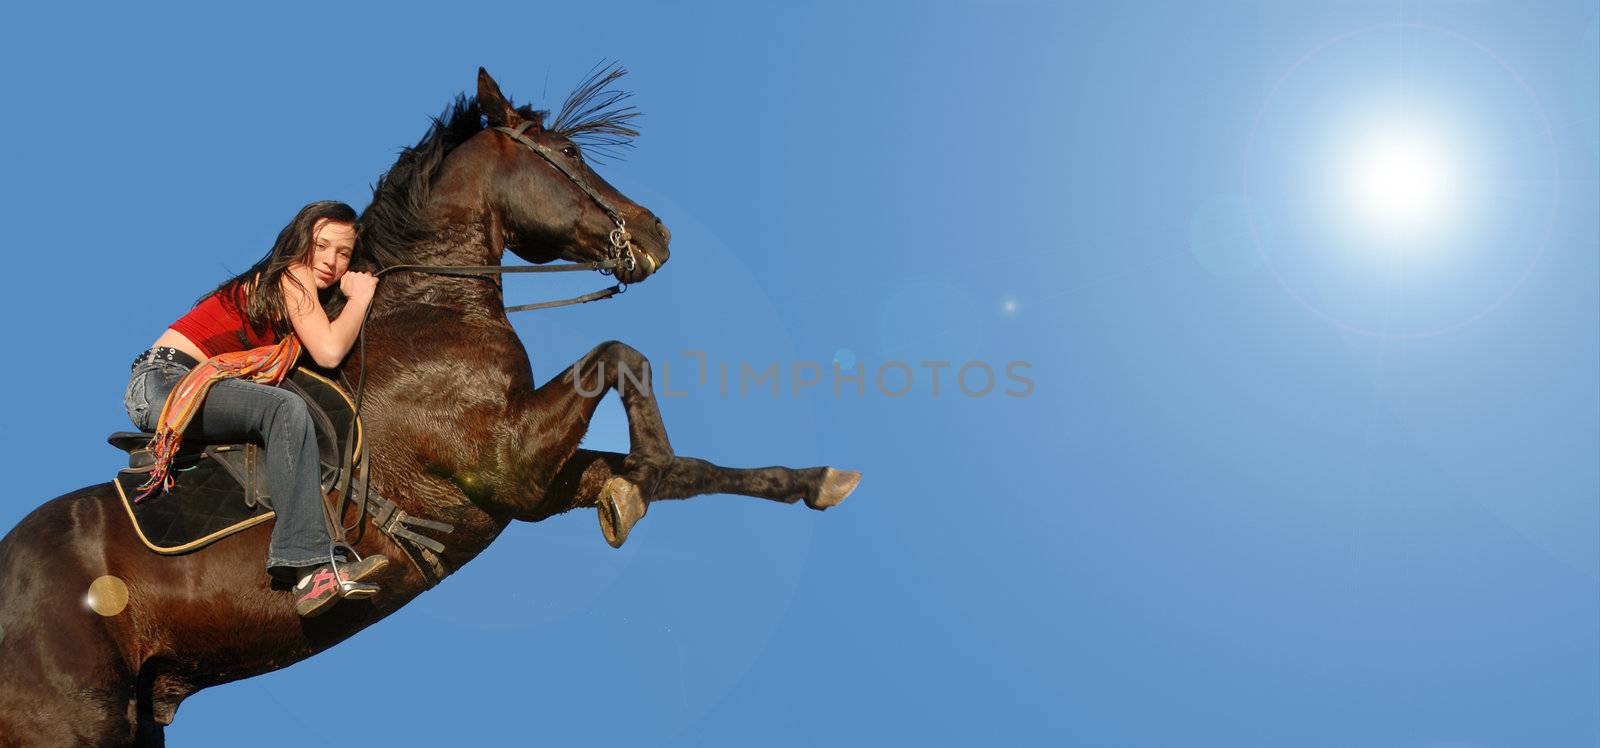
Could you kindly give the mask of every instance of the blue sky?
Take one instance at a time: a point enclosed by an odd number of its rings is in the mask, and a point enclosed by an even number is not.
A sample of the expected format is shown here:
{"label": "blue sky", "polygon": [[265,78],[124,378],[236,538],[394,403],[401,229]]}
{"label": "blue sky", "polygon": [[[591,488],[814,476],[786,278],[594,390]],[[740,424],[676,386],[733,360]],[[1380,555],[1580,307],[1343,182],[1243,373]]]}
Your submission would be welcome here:
{"label": "blue sky", "polygon": [[[1094,746],[1590,746],[1600,735],[1600,91],[1600,7],[1595,3],[1131,3],[1099,6],[993,0],[963,3],[491,6],[11,7],[0,24],[6,292],[0,299],[17,361],[2,374],[17,427],[1,433],[11,486],[0,529],[51,497],[110,477],[119,460],[102,436],[128,427],[119,403],[129,361],[204,290],[258,257],[301,203],[327,197],[365,206],[372,182],[484,64],[513,99],[551,107],[596,60],[620,59],[645,117],[637,149],[601,172],[673,228],[672,264],[619,300],[515,319],[541,380],[605,339],[621,338],[686,380],[699,350],[711,364],[859,363],[869,373],[864,396],[822,387],[776,396],[692,385],[662,406],[677,451],[734,466],[835,464],[866,474],[854,497],[826,514],[723,495],[654,506],[623,550],[606,547],[591,513],[514,526],[471,565],[388,620],[306,663],[191,697],[168,732],[171,746],[390,743],[738,745],[1043,743]],[[512,304],[589,290],[598,278],[513,278]],[[342,686],[369,689],[370,724],[318,712],[318,695]],[[970,398],[948,378],[974,360],[997,370],[997,390]],[[587,443],[623,448],[621,410],[607,403]],[[892,360],[911,367],[911,392],[889,398],[873,375]],[[1010,361],[1027,361],[1028,397],[1003,395]],[[925,361],[951,362],[937,396]]]}

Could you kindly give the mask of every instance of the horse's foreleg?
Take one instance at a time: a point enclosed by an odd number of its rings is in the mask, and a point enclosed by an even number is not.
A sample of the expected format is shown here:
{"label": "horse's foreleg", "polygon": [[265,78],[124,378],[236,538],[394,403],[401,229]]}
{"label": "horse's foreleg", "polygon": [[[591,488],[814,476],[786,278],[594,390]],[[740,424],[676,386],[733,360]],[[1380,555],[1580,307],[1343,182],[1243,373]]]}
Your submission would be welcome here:
{"label": "horse's foreleg", "polygon": [[594,411],[607,392],[616,390],[626,412],[630,440],[629,451],[616,475],[641,486],[651,486],[657,483],[672,465],[674,456],[651,386],[651,372],[648,360],[636,350],[618,341],[608,341],[597,346],[577,362],[533,392],[528,410],[537,417],[536,427],[574,446],[586,431]]}
{"label": "horse's foreleg", "polygon": [[[737,494],[788,503],[803,501],[812,508],[822,510],[840,502],[853,490],[860,477],[858,473],[823,467],[797,469],[784,467],[727,468],[696,458],[674,457],[670,468],[652,491],[641,495],[640,512],[650,502],[667,499],[683,499],[706,494]],[[518,517],[530,521],[536,521],[576,508],[603,505],[609,491],[615,491],[618,485],[611,479],[621,477],[627,456],[611,452],[578,450],[567,462],[545,493],[544,499],[536,509]],[[610,541],[613,533],[619,536],[613,545],[620,545],[632,524],[625,516],[609,517],[602,511],[601,521]]]}
{"label": "horse's foreleg", "polygon": [[[649,500],[687,497],[709,493],[736,493],[787,502],[803,500],[813,508],[824,509],[843,499],[854,487],[860,474],[823,468],[800,470],[776,467],[749,469],[723,468],[701,460],[677,457],[672,450],[651,385],[649,361],[636,350],[615,340],[600,344],[567,370],[532,392],[522,411],[525,422],[519,433],[527,441],[520,446],[543,471],[535,470],[534,485],[550,486],[537,501],[516,514],[520,518],[543,518],[584,504],[597,506],[605,539],[614,547],[621,546],[634,522],[644,515]],[[583,459],[566,457],[573,454],[600,400],[613,388],[618,392],[628,419],[631,448],[626,456],[582,451]]]}
{"label": "horse's foreleg", "polygon": [[540,519],[572,508],[565,498],[550,499],[553,484],[564,481],[569,493],[578,489],[570,483],[582,474],[565,469],[585,432],[600,401],[609,390],[617,389],[629,423],[630,450],[618,463],[605,465],[606,475],[592,474],[586,479],[602,481],[583,490],[600,512],[604,536],[615,547],[620,546],[632,524],[644,515],[645,501],[638,487],[653,492],[672,468],[675,460],[651,387],[649,362],[638,351],[617,341],[607,341],[517,403],[520,424],[511,432],[518,441],[507,449],[520,454],[518,475],[513,476],[513,485],[540,488],[519,503],[515,516],[524,519]]}

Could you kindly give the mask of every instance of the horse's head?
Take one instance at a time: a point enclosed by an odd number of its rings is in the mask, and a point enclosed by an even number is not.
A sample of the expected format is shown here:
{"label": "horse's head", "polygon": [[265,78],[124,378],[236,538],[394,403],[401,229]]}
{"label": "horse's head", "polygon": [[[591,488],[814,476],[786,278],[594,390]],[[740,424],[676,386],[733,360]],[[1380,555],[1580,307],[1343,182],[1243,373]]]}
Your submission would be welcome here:
{"label": "horse's head", "polygon": [[[559,259],[581,262],[616,258],[633,266],[615,268],[617,279],[631,283],[644,279],[668,260],[670,232],[652,212],[628,199],[598,175],[587,162],[578,140],[615,144],[636,133],[627,126],[633,109],[615,107],[621,96],[605,90],[605,85],[622,73],[619,69],[593,78],[569,99],[553,123],[545,123],[546,112],[514,107],[486,71],[479,68],[477,105],[490,126],[474,138],[474,149],[487,163],[479,165],[490,170],[486,198],[493,211],[505,246],[524,260],[538,264]],[[617,234],[619,221],[625,225],[625,233]]]}

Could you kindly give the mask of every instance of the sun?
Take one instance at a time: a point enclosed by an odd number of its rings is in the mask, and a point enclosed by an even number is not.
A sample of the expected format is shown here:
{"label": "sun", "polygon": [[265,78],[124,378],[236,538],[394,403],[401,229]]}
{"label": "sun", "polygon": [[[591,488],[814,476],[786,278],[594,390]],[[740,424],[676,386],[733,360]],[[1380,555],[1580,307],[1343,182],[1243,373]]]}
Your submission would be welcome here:
{"label": "sun", "polygon": [[1346,155],[1345,193],[1354,218],[1375,235],[1397,239],[1417,238],[1439,227],[1447,218],[1455,197],[1456,174],[1449,146],[1441,136],[1411,127],[1389,127],[1375,130],[1355,141]]}

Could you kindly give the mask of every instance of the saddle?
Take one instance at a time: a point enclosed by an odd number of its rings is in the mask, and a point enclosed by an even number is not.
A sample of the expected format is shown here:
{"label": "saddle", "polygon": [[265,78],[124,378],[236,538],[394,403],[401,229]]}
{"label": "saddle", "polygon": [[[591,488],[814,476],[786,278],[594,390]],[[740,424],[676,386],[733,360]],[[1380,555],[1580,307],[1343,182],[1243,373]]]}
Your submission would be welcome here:
{"label": "saddle", "polygon": [[[194,552],[220,539],[273,518],[272,499],[265,487],[264,447],[254,443],[206,443],[202,438],[185,438],[171,467],[177,483],[166,493],[153,495],[136,505],[130,499],[149,476],[155,461],[147,447],[154,434],[147,432],[117,432],[107,441],[129,453],[129,466],[119,471],[113,482],[138,538],[153,552],[172,555]],[[306,403],[316,433],[319,456],[321,492],[332,523],[342,525],[346,499],[357,506],[357,525],[332,532],[335,543],[344,543],[343,530],[363,531],[362,518],[389,537],[432,586],[449,573],[443,561],[444,543],[421,532],[451,533],[454,527],[448,523],[409,515],[392,501],[373,490],[368,481],[369,460],[362,443],[363,432],[352,401],[342,386],[303,366],[296,369],[278,385],[299,395]]]}
{"label": "saddle", "polygon": [[[138,536],[153,551],[164,554],[180,554],[190,552],[273,517],[272,498],[266,488],[265,448],[255,443],[206,443],[200,437],[186,437],[171,467],[177,483],[166,493],[157,493],[136,504],[131,501],[155,464],[147,447],[154,434],[147,432],[117,432],[108,437],[109,443],[129,453],[129,467],[119,470],[113,482]],[[302,366],[295,370],[278,385],[304,398],[317,436],[322,494],[325,501],[339,481],[348,447],[352,466],[363,458],[361,430],[351,399],[337,383]]]}

